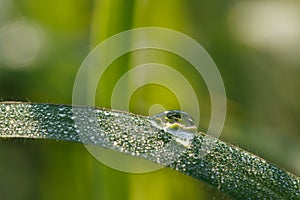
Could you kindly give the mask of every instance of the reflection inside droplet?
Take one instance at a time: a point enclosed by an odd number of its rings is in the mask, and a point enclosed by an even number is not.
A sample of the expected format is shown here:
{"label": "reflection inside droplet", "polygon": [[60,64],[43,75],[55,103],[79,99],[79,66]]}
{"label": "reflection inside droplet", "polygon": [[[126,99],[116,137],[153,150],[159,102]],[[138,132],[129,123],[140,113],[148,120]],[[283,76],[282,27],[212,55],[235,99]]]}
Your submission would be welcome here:
{"label": "reflection inside droplet", "polygon": [[191,116],[184,112],[176,110],[169,110],[171,111],[166,111],[155,115],[151,117],[150,118],[153,123],[152,124],[160,128],[176,137],[175,140],[186,146],[190,144],[194,137],[197,131],[197,127],[195,122],[192,118]]}

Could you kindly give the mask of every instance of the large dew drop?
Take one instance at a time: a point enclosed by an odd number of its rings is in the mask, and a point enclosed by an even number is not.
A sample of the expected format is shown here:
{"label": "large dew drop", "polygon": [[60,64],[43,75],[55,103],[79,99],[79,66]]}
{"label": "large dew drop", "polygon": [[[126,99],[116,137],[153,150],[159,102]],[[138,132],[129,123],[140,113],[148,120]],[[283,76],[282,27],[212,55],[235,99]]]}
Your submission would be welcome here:
{"label": "large dew drop", "polygon": [[190,144],[194,137],[197,132],[197,127],[195,122],[191,116],[186,113],[182,111],[174,110],[169,110],[171,111],[166,111],[155,115],[149,118],[152,120],[153,124],[154,125],[168,133],[172,134],[172,136],[174,136],[176,141],[186,146]]}

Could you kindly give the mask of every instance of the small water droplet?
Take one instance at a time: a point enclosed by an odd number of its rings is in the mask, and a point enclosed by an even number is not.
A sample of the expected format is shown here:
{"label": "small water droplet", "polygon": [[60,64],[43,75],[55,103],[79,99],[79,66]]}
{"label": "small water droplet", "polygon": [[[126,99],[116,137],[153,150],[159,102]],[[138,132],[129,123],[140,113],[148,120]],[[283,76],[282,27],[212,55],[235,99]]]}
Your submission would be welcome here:
{"label": "small water droplet", "polygon": [[197,129],[195,121],[193,120],[191,116],[184,112],[176,110],[169,110],[171,111],[166,111],[155,115],[151,117],[150,118],[153,123],[152,124],[160,128],[176,137],[175,141],[182,143],[184,146],[188,146],[193,139],[195,134],[197,133]]}
{"label": "small water droplet", "polygon": [[65,113],[59,113],[58,116],[63,118],[67,116],[67,114]]}

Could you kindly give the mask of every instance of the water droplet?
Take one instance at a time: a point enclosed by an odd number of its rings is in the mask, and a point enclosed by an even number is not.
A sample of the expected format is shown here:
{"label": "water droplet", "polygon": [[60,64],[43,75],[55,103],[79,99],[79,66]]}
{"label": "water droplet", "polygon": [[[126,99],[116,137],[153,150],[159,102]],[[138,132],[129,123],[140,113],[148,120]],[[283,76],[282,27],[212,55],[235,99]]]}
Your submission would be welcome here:
{"label": "water droplet", "polygon": [[179,142],[185,146],[188,146],[193,139],[195,134],[197,133],[197,129],[195,121],[193,120],[191,116],[184,112],[176,110],[169,110],[171,111],[166,111],[155,115],[151,117],[150,118],[153,123],[151,123],[159,128],[160,128],[176,137],[175,141]]}
{"label": "water droplet", "polygon": [[67,114],[65,113],[59,113],[58,116],[63,118],[67,116]]}

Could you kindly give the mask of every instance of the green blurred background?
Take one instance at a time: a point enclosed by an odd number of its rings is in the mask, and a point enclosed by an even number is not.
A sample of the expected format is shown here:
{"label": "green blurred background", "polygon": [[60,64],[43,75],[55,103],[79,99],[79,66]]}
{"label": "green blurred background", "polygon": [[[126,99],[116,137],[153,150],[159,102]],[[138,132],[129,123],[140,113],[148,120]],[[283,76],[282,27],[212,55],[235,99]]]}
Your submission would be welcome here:
{"label": "green blurred background", "polygon": [[[0,100],[11,100],[71,104],[74,79],[81,63],[93,47],[107,38],[122,31],[138,27],[151,26],[168,28],[179,31],[197,40],[209,53],[219,68],[226,88],[228,105],[227,117],[221,139],[246,149],[295,174],[300,176],[300,102],[300,2],[287,0],[240,1],[236,0],[191,0],[185,1],[181,0],[54,0],[50,1],[32,0],[0,0]],[[115,199],[222,199],[227,198],[208,185],[168,169],[164,169],[146,174],[129,174],[110,169],[91,156],[82,145],[51,141],[8,140],[0,142],[0,199],[102,199],[106,200]],[[128,70],[141,62],[135,58],[142,57],[142,63],[157,61],[173,67],[189,78],[198,96],[201,112],[199,131],[206,131],[210,117],[210,103],[209,94],[203,81],[194,75],[194,69],[175,55],[161,51],[143,50],[122,56],[112,64],[100,81],[96,97],[96,104],[100,107],[110,107],[110,98],[115,82]],[[175,95],[167,88],[157,85],[147,85],[136,91],[130,100],[130,112],[147,115],[152,105],[159,103],[167,109],[180,109]]]}

